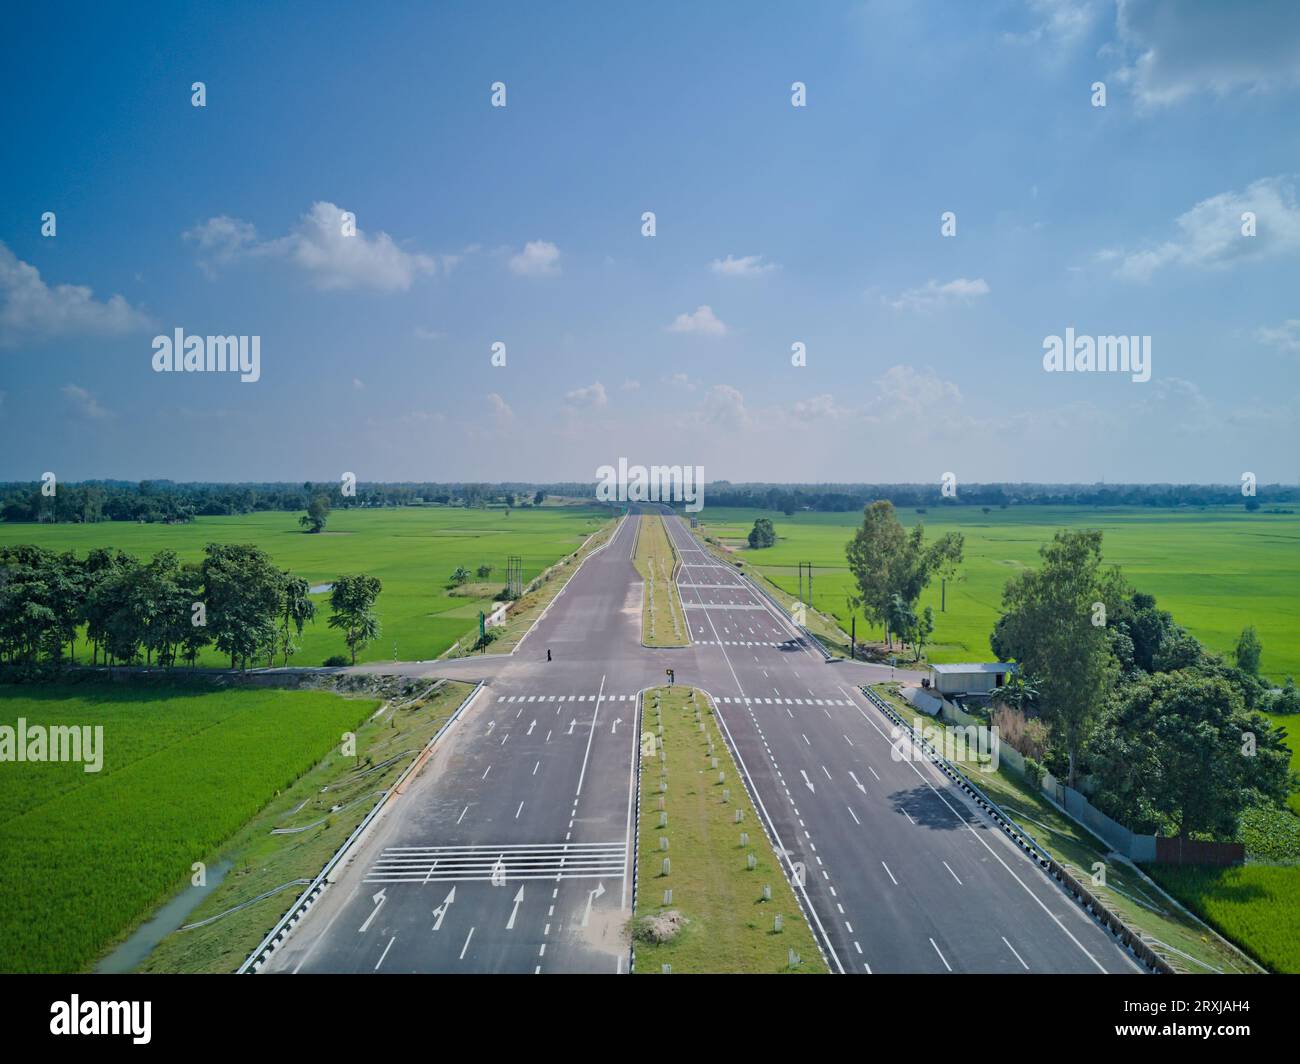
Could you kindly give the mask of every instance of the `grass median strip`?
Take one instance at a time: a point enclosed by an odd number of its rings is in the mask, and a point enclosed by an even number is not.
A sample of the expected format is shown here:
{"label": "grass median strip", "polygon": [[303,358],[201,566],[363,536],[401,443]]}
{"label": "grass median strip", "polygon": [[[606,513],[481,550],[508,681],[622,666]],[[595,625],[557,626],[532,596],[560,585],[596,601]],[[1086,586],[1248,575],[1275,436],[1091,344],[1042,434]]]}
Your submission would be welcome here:
{"label": "grass median strip", "polygon": [[634,563],[644,582],[642,629],[643,644],[650,647],[672,647],[689,645],[688,629],[674,576],[677,559],[662,518],[658,515],[641,515]]}
{"label": "grass median strip", "polygon": [[633,918],[636,973],[662,973],[666,964],[673,973],[824,973],[826,969],[812,934],[753,807],[704,693],[675,685],[647,691],[644,700],[636,909]]}

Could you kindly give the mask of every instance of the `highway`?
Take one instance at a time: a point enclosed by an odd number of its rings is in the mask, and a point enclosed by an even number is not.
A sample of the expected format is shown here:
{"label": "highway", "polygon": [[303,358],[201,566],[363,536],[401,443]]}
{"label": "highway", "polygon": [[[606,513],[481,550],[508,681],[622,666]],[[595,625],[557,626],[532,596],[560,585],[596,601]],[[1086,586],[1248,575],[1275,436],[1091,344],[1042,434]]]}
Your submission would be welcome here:
{"label": "highway", "polygon": [[913,748],[896,736],[891,722],[864,698],[854,684],[887,677],[887,667],[827,662],[729,566],[716,560],[677,517],[669,517],[670,533],[683,564],[677,580],[692,635],[710,659],[701,676],[678,676],[713,695],[729,741],[742,763],[772,835],[795,875],[806,884],[804,895],[832,969],[841,972],[1131,972],[1138,969],[1127,953],[927,761],[898,754]]}
{"label": "highway", "polygon": [[1128,972],[1139,970],[1128,954],[927,761],[895,757],[891,723],[855,687],[890,676],[888,667],[852,662],[829,662],[729,566],[714,559],[679,518],[665,519],[682,562],[677,580],[693,642],[688,648],[647,649],[640,644],[641,581],[632,563],[636,514],[622,520],[608,544],[590,555],[512,654],[366,667],[370,671],[486,681],[485,686],[435,746],[430,760],[391,801],[333,876],[332,884],[262,970],[280,972],[626,972],[628,964],[627,922],[631,914],[639,692],[666,681],[665,670],[709,693],[771,836],[780,850],[832,972]]}

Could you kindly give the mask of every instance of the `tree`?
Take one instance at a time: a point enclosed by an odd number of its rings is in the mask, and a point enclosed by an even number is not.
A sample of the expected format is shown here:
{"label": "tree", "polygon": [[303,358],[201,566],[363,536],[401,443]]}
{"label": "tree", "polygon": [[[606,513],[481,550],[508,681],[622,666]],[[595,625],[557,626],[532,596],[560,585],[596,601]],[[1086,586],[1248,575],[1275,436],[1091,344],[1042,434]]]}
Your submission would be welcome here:
{"label": "tree", "polygon": [[537,506],[541,505],[546,495],[545,491],[538,489],[533,496],[533,504]]}
{"label": "tree", "polygon": [[1300,690],[1292,676],[1288,676],[1283,687],[1271,696],[1267,703],[1266,708],[1269,713],[1288,715],[1300,713]]}
{"label": "tree", "polygon": [[864,508],[862,525],[846,547],[846,556],[859,591],[854,600],[869,621],[886,626],[886,641],[890,640],[890,616],[895,596],[899,596],[905,605],[912,609],[935,572],[954,567],[962,558],[964,539],[959,533],[949,533],[929,544],[925,543],[923,526],[919,523],[909,532],[904,530],[896,515],[893,504],[886,500],[879,500]]}
{"label": "tree", "polygon": [[909,642],[915,644],[915,638],[914,634],[918,624],[916,613],[909,604],[903,598],[901,594],[895,593],[892,597],[887,612],[887,631],[899,636],[900,642],[905,645]]}
{"label": "tree", "polygon": [[1093,797],[1108,813],[1138,831],[1174,831],[1181,837],[1205,833],[1222,839],[1235,837],[1242,810],[1261,801],[1283,803],[1292,785],[1288,751],[1280,731],[1271,727],[1265,719],[1246,710],[1236,689],[1222,677],[1181,672],[1145,676],[1124,688],[1090,748],[1090,763],[1098,788]]}
{"label": "tree", "polygon": [[279,646],[286,667],[290,658],[299,648],[293,636],[301,636],[305,624],[314,620],[316,613],[316,604],[310,597],[310,584],[306,579],[293,576],[286,571],[283,576],[279,633]]}
{"label": "tree", "polygon": [[363,574],[342,576],[336,579],[333,585],[330,602],[332,612],[328,622],[329,627],[341,629],[345,634],[345,641],[351,653],[352,662],[355,666],[357,652],[379,637],[382,628],[374,612],[374,606],[382,585],[380,579]]}
{"label": "tree", "polygon": [[776,538],[771,518],[760,517],[755,520],[753,527],[748,536],[748,544],[751,549],[756,549],[770,547],[774,545]]}
{"label": "tree", "polygon": [[479,565],[476,571],[476,574],[479,579],[489,579],[494,568],[492,565],[484,563]]}
{"label": "tree", "polygon": [[1025,714],[1034,707],[1040,695],[1036,680],[1017,671],[1010,676],[1002,688],[995,695],[1001,702]]}
{"label": "tree", "polygon": [[1262,644],[1253,625],[1244,628],[1235,647],[1234,657],[1238,668],[1253,676],[1258,676],[1262,650]]}
{"label": "tree", "polygon": [[300,526],[307,529],[311,533],[321,533],[325,528],[330,512],[330,501],[328,496],[324,494],[316,494],[311,500],[306,514],[299,519]]}
{"label": "tree", "polygon": [[468,581],[470,574],[469,569],[462,565],[457,567],[451,575],[450,581],[457,586],[462,586]]}
{"label": "tree", "polygon": [[1015,575],[1003,591],[1002,611],[989,643],[1000,660],[1015,659],[1023,672],[1038,678],[1043,713],[1055,736],[1063,741],[1069,762],[1069,785],[1075,786],[1079,755],[1096,725],[1101,708],[1114,683],[1117,670],[1106,629],[1093,623],[1093,605],[1102,596],[1101,531],[1058,531],[1052,542],[1041,547],[1042,567]]}
{"label": "tree", "polygon": [[922,612],[917,628],[917,638],[916,647],[918,660],[921,655],[922,649],[933,633],[935,626],[933,608],[927,605]]}
{"label": "tree", "polygon": [[265,652],[266,648],[274,644],[281,602],[284,574],[274,566],[266,552],[252,545],[209,544],[205,550],[203,577],[208,625],[217,648],[231,657],[231,668],[247,668],[248,659]]}

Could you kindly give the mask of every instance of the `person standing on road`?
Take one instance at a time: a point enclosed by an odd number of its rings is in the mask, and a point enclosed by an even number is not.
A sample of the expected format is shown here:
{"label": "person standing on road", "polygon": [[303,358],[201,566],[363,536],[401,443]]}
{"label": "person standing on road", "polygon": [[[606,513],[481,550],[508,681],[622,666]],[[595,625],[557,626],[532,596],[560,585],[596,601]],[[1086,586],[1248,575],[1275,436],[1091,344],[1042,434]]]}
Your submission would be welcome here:
{"label": "person standing on road", "polygon": [[552,659],[552,655],[551,650],[549,647],[547,650],[547,660],[549,663]]}

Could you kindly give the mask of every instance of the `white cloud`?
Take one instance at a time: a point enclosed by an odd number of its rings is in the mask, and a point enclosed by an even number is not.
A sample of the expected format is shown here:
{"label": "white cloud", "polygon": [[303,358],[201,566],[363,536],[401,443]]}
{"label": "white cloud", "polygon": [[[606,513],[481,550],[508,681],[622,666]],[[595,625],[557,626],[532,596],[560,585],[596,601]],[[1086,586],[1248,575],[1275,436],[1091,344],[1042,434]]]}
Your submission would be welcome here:
{"label": "white cloud", "polygon": [[103,407],[92,393],[81,387],[73,384],[63,386],[62,393],[78,410],[82,415],[95,420],[105,420],[114,416],[112,412]]}
{"label": "white cloud", "polygon": [[1262,343],[1288,353],[1300,353],[1300,319],[1288,319],[1278,326],[1274,327],[1261,327],[1256,332],[1256,338]]}
{"label": "white cloud", "polygon": [[1300,86],[1300,7],[1290,0],[1265,0],[1247,5],[1218,2],[1187,3],[1180,0],[1119,0],[1117,11],[1117,37],[1127,62],[1118,77],[1131,84],[1139,103],[1150,108],[1173,104],[1205,91],[1221,96],[1238,91],[1261,93]]}
{"label": "white cloud", "polygon": [[622,391],[631,392],[639,390],[641,386],[640,381],[630,378],[625,380],[621,388]]}
{"label": "white cloud", "polygon": [[710,388],[704,399],[701,410],[701,416],[708,424],[719,427],[736,429],[749,427],[750,418],[745,406],[743,394],[732,385],[720,384]]}
{"label": "white cloud", "polygon": [[554,276],[560,272],[559,262],[560,252],[555,244],[545,241],[530,241],[525,244],[523,250],[510,258],[508,266],[512,273],[522,276]]}
{"label": "white cloud", "polygon": [[[196,244],[204,255],[199,264],[207,271],[246,257],[280,259],[300,268],[317,288],[324,290],[346,290],[368,288],[384,291],[408,291],[418,274],[437,272],[439,262],[432,256],[402,250],[387,233],[379,232],[369,237],[358,223],[354,235],[344,235],[343,209],[328,201],[315,202],[287,236],[264,241],[258,239],[254,225],[228,216],[215,217],[182,233],[183,238]],[[449,269],[455,258],[448,258],[444,267]]]}
{"label": "white cloud", "polygon": [[723,276],[748,278],[760,276],[773,271],[779,268],[776,264],[763,262],[763,257],[759,255],[750,255],[737,258],[728,254],[725,260],[714,259],[709,266],[713,273]]}
{"label": "white cloud", "polygon": [[725,335],[727,329],[724,323],[715,316],[710,306],[701,304],[692,314],[679,314],[672,324],[667,327],[667,331],[681,333],[697,333],[703,335],[720,336]]}
{"label": "white cloud", "polygon": [[515,417],[514,412],[507,402],[497,393],[493,392],[486,396],[492,418],[498,428],[504,428],[513,423]]}
{"label": "white cloud", "polygon": [[215,274],[215,266],[229,263],[240,254],[255,247],[257,243],[257,233],[254,224],[224,215],[212,218],[182,233],[182,238],[196,244],[205,256],[199,260],[200,268],[211,277]]}
{"label": "white cloud", "polygon": [[441,338],[443,334],[439,331],[421,326],[417,326],[413,331],[414,336],[418,339],[425,341],[432,341]]}
{"label": "white cloud", "polygon": [[105,301],[95,301],[90,287],[66,284],[51,286],[44,282],[36,268],[16,257],[4,243],[0,241],[0,347],[14,347],[20,344],[76,336],[92,336],[120,334],[147,328],[152,324],[147,315],[129,305],[121,295],[114,295]]}
{"label": "white cloud", "polygon": [[919,371],[907,365],[900,364],[889,368],[870,388],[878,408],[891,418],[902,416],[909,419],[930,413],[952,415],[962,403],[962,396],[957,384],[939,377],[931,368]]}
{"label": "white cloud", "polygon": [[798,400],[794,403],[791,412],[798,421],[820,421],[838,419],[851,416],[851,411],[837,405],[832,393],[824,393],[805,400]]}
{"label": "white cloud", "polygon": [[354,390],[360,391],[365,389],[365,384],[361,379],[354,377],[352,380],[352,386]]}
{"label": "white cloud", "polygon": [[905,291],[898,296],[887,301],[894,309],[919,310],[935,309],[956,302],[966,302],[989,293],[991,287],[982,279],[959,278],[943,283],[933,280],[928,281],[925,285]]}
{"label": "white cloud", "polygon": [[605,407],[608,403],[607,393],[602,383],[596,382],[591,385],[575,389],[566,393],[565,399],[570,405],[581,408],[598,409]]}
{"label": "white cloud", "polygon": [[1045,43],[1055,48],[1068,47],[1090,30],[1100,11],[1102,5],[1096,0],[1027,0],[1026,6],[1032,19],[1032,26],[1024,32],[1006,34],[1005,39],[1018,44],[1036,44]]}
{"label": "white cloud", "polygon": [[[1259,179],[1242,191],[1223,192],[1199,202],[1176,219],[1177,234],[1175,238],[1147,248],[1132,250],[1108,249],[1098,253],[1097,260],[1104,262],[1118,262],[1114,275],[1131,280],[1147,280],[1158,270],[1171,265],[1223,268],[1242,261],[1253,261],[1300,251],[1300,207],[1296,204],[1295,190],[1283,176]],[[1247,211],[1255,212],[1257,229],[1255,236],[1243,236],[1242,231],[1242,214]]]}

